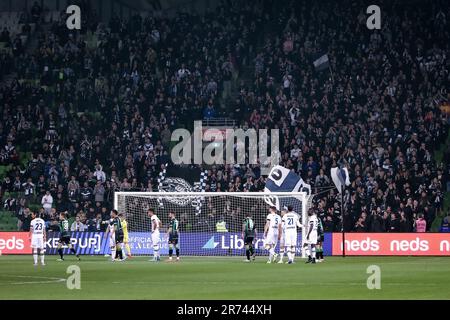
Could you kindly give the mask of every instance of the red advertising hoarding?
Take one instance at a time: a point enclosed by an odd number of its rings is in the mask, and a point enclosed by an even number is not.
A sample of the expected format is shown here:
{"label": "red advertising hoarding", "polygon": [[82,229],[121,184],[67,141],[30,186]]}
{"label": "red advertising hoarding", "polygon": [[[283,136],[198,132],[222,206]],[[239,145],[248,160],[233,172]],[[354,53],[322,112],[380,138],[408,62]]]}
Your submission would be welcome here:
{"label": "red advertising hoarding", "polygon": [[27,232],[0,232],[0,252],[3,254],[32,254],[30,241],[29,241]]}
{"label": "red advertising hoarding", "polygon": [[[346,246],[345,254],[351,256],[357,256],[361,255],[370,256],[384,255],[389,256],[406,256],[410,255],[419,256],[450,256],[450,233],[345,233],[345,242]],[[342,233],[333,233],[332,255],[342,255]]]}

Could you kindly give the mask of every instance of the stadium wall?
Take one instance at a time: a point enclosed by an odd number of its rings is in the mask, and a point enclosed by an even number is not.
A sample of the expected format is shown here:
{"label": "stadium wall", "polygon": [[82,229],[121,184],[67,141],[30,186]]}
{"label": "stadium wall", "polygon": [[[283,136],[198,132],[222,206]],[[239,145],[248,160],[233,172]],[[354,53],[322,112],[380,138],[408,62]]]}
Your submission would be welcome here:
{"label": "stadium wall", "polygon": [[[346,233],[345,237],[346,249],[346,255],[351,256],[450,256],[450,233]],[[194,233],[180,233],[180,244],[182,255],[203,256],[215,256],[240,255],[244,254],[243,242],[238,233],[198,232]],[[110,253],[109,241],[103,232],[71,232],[72,240],[81,255],[104,255]],[[32,254],[27,232],[0,232],[0,254]],[[133,253],[137,255],[148,255],[152,253],[150,234],[141,232],[130,232],[129,237],[129,242]],[[325,233],[324,255],[334,255],[338,256],[342,254],[342,233]],[[48,232],[46,254],[58,254],[56,249],[60,233],[55,232]],[[162,234],[161,239],[161,254],[166,255],[168,251],[167,239]],[[257,240],[256,247],[258,252],[265,254],[262,240]],[[69,253],[69,249],[65,249],[65,253]],[[301,238],[299,233],[299,244]]]}

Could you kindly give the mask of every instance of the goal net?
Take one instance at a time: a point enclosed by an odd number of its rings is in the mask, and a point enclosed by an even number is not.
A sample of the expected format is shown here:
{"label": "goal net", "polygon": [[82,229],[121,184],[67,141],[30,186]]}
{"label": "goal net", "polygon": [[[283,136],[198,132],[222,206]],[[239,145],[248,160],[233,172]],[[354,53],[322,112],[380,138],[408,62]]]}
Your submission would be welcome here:
{"label": "goal net", "polygon": [[[151,241],[151,226],[150,219],[147,215],[147,210],[152,207],[162,223],[160,242],[161,246],[160,251],[163,256],[168,253],[168,239],[166,233],[169,221],[168,213],[173,210],[179,223],[179,244],[181,255],[200,256],[232,256],[245,254],[244,242],[241,235],[244,218],[250,213],[256,225],[257,235],[254,243],[257,255],[268,255],[263,245],[264,227],[270,206],[276,206],[279,212],[288,206],[292,206],[294,211],[300,216],[300,221],[306,223],[308,209],[310,205],[311,196],[304,192],[286,193],[288,192],[274,193],[222,192],[116,192],[114,196],[114,206],[119,212],[124,214],[128,223],[129,239],[129,244],[134,255],[150,255],[154,253]],[[297,254],[303,254],[302,245],[305,239],[305,232],[298,231]],[[279,252],[279,244],[275,250]]]}

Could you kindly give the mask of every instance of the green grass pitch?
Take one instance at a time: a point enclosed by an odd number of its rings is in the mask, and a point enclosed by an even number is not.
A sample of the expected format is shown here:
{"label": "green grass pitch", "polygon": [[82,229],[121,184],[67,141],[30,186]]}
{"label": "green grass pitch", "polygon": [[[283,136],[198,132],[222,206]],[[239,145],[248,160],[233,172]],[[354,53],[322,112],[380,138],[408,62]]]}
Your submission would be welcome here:
{"label": "green grass pitch", "polygon": [[[297,259],[296,265],[266,264],[266,257],[257,257],[257,261],[250,263],[242,263],[242,257],[183,257],[181,262],[165,262],[155,263],[148,261],[149,257],[137,257],[124,262],[111,262],[105,257],[83,256],[79,263],[74,257],[69,255],[64,262],[56,262],[56,256],[46,256],[47,266],[33,267],[31,256],[0,256],[0,299],[240,299],[433,299],[450,299],[450,257],[326,257],[326,261],[315,265],[305,264],[303,259]],[[67,267],[73,264],[79,265],[81,272],[81,290],[69,290],[66,285]],[[369,265],[378,265],[381,270],[381,290],[369,290],[366,285],[367,279],[370,275],[366,272]]]}

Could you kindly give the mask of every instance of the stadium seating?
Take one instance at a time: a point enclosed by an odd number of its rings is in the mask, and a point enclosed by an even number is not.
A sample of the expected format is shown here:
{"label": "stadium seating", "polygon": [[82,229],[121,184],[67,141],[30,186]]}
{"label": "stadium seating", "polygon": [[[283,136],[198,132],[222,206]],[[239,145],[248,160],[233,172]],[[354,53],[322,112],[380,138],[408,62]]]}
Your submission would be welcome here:
{"label": "stadium seating", "polygon": [[[386,18],[387,30],[369,33],[363,22],[350,18],[362,14],[354,7],[340,6],[331,2],[322,5],[313,4],[306,10],[304,1],[297,1],[285,6],[269,1],[269,7],[259,2],[227,6],[224,2],[212,13],[203,15],[181,13],[171,18],[143,12],[124,19],[115,16],[109,21],[100,21],[94,13],[86,12],[82,32],[67,32],[60,11],[47,11],[42,14],[42,26],[30,24],[38,45],[15,57],[8,43],[0,44],[7,51],[2,68],[8,84],[0,89],[3,118],[0,135],[2,178],[19,179],[17,186],[4,181],[0,193],[14,191],[23,199],[26,180],[32,177],[34,197],[27,204],[37,204],[46,189],[50,189],[55,200],[60,193],[62,198],[58,208],[67,208],[72,216],[111,207],[115,190],[156,191],[159,169],[170,153],[170,132],[177,128],[191,128],[194,120],[203,119],[205,109],[211,110],[208,121],[214,125],[281,129],[281,164],[294,170],[313,186],[316,196],[313,203],[321,218],[331,217],[330,231],[340,230],[341,216],[334,192],[320,193],[321,189],[330,185],[329,169],[340,160],[348,163],[353,183],[346,198],[350,206],[347,231],[413,231],[415,218],[422,213],[426,214],[428,231],[436,218],[447,209],[444,204],[449,164],[447,160],[435,161],[434,151],[444,148],[449,130],[448,115],[438,108],[449,99],[448,90],[450,84],[448,59],[442,53],[448,49],[448,21],[425,19],[412,8],[408,9],[407,24],[421,25],[411,33],[398,20]],[[262,191],[265,181],[259,174],[259,166],[236,168],[218,166],[208,168],[208,191]],[[0,33],[6,26],[12,40],[19,35],[25,47],[29,36],[22,34],[23,14],[18,12],[1,12],[0,17]],[[106,173],[104,197],[96,199],[94,171]],[[321,71],[314,68],[313,61],[325,52],[329,53],[330,67]],[[391,212],[402,221],[402,230],[393,229]],[[427,35],[436,31],[436,43],[428,43]],[[84,182],[88,182],[88,198],[81,197]],[[379,227],[374,227],[375,212],[381,212]],[[399,10],[396,6],[383,1],[391,13]],[[339,12],[337,16],[328,18],[326,12]],[[69,189],[72,174],[76,182]],[[23,150],[31,152],[24,159]],[[418,42],[413,48],[404,45]],[[450,17],[447,4],[446,17]]]}

